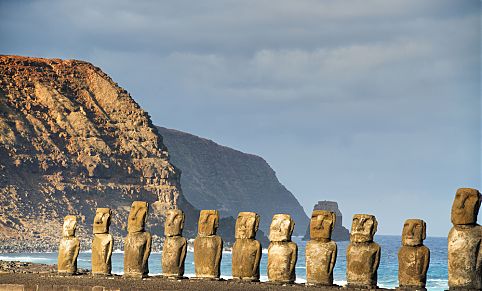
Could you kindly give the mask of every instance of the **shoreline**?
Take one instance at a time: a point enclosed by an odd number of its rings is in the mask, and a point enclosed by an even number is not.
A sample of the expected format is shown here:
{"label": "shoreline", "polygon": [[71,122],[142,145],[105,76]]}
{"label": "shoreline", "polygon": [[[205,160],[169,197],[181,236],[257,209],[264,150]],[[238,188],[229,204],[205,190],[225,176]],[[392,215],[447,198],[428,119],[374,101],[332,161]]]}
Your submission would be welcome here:
{"label": "shoreline", "polygon": [[[57,274],[56,265],[51,265],[31,263],[27,263],[16,261],[0,261],[0,291],[5,290],[105,290],[334,290],[356,290],[356,289],[339,286],[338,285],[325,287],[313,286],[297,283],[291,284],[277,284],[266,282],[242,282],[235,280],[205,280],[191,279],[173,280],[165,278],[161,276],[152,276],[142,279],[137,279],[125,278],[119,275],[115,275],[103,277],[94,276],[87,270],[83,269],[79,270],[80,274],[72,276],[62,276]],[[378,288],[377,290],[394,290],[390,289]]]}

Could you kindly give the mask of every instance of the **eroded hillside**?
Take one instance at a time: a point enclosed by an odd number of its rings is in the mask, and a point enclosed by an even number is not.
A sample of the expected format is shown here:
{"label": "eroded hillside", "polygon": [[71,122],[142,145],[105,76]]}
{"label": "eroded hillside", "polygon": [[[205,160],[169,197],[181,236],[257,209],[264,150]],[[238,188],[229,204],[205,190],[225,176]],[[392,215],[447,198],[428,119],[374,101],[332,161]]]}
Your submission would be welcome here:
{"label": "eroded hillside", "polygon": [[149,218],[150,229],[158,230],[162,210],[171,207],[180,206],[195,220],[195,210],[182,196],[180,185],[180,173],[169,161],[169,154],[150,118],[127,93],[98,68],[86,62],[71,60],[29,58],[13,56],[0,56],[0,214],[0,245],[34,239],[40,248],[58,241],[63,216],[67,214],[78,215],[79,233],[89,241],[89,232],[96,207],[111,207],[114,211],[111,233],[122,235],[125,230],[129,207],[132,200],[146,200],[153,206]]}

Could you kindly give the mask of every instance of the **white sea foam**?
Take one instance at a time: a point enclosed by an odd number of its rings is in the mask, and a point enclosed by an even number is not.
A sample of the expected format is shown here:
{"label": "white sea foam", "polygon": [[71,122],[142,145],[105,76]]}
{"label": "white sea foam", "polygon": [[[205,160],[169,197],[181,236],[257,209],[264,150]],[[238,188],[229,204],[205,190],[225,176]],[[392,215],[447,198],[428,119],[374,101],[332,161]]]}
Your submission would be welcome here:
{"label": "white sea foam", "polygon": [[27,262],[46,261],[51,261],[51,259],[49,258],[42,257],[24,256],[6,256],[0,255],[0,260],[9,261],[22,261]]}
{"label": "white sea foam", "polygon": [[119,249],[116,249],[112,252],[115,253],[125,253],[123,251]]}

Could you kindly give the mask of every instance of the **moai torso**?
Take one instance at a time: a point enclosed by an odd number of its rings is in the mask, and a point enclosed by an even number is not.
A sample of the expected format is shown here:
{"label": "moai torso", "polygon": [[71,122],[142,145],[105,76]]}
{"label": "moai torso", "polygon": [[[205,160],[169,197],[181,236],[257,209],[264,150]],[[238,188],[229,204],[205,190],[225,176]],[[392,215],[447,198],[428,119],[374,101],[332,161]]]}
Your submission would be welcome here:
{"label": "moai torso", "polygon": [[75,216],[69,215],[64,218],[63,230],[62,233],[63,236],[60,242],[59,248],[58,259],[58,272],[63,274],[67,274],[71,275],[77,273],[77,260],[80,248],[80,241],[75,236],[76,224],[76,220]]}
{"label": "moai torso", "polygon": [[198,223],[198,235],[194,242],[194,260],[196,277],[203,278],[218,279],[220,276],[220,267],[222,255],[223,243],[221,237],[216,235],[216,231],[218,226],[219,215],[217,210],[201,210],[200,217]]}
{"label": "moai torso", "polygon": [[347,250],[347,271],[346,269],[348,287],[372,288],[376,288],[377,284],[377,272],[380,260],[381,249],[379,245],[372,240],[377,228],[377,221],[373,215],[360,214],[356,214],[353,218],[350,240]]}
{"label": "moai torso", "polygon": [[128,233],[124,243],[124,277],[134,277],[141,278],[147,276],[149,271],[148,266],[148,260],[151,249],[151,234],[145,231],[145,223],[147,218],[148,206],[147,202],[139,201],[133,202],[129,216],[128,225]]}
{"label": "moai torso", "polygon": [[232,273],[233,279],[237,279],[253,281],[258,281],[260,276],[259,269],[259,265],[261,257],[261,244],[255,239],[256,231],[258,230],[259,222],[259,216],[253,212],[240,212],[236,222],[236,230],[235,234],[236,240],[233,246],[232,253]]}
{"label": "moai torso", "polygon": [[166,220],[164,229],[165,233],[165,239],[162,252],[162,268],[164,276],[172,278],[181,278],[184,274],[184,264],[186,255],[187,243],[186,239],[182,235],[182,231],[184,223],[184,214],[181,210],[175,209],[166,211]]}
{"label": "moai torso", "polygon": [[296,280],[295,267],[297,260],[297,244],[291,241],[291,237],[294,227],[294,222],[288,214],[275,214],[270,227],[270,233],[269,237],[271,242],[268,249],[268,260],[267,273],[269,282],[292,283]]}
{"label": "moai torso", "polygon": [[398,276],[400,288],[417,289],[421,289],[425,288],[426,282],[427,272],[430,260],[430,250],[422,244],[426,236],[426,225],[424,221],[419,219],[408,219],[405,222],[402,234],[402,246],[399,250],[398,257]]}
{"label": "moai torso", "polygon": [[449,274],[448,283],[450,289],[482,290],[482,227],[477,224],[477,217],[481,202],[481,194],[477,189],[462,188],[457,190],[456,196],[453,203],[451,214],[451,220],[454,226],[449,232],[448,241],[448,268]]}
{"label": "moai torso", "polygon": [[312,285],[333,285],[333,270],[336,262],[337,250],[337,246],[335,242],[331,240],[331,234],[335,226],[336,216],[334,212],[319,210],[314,210],[310,222],[310,241],[307,242],[306,247],[306,276],[307,284]]}
{"label": "moai torso", "polygon": [[111,274],[111,258],[113,247],[113,239],[112,235],[108,233],[110,224],[111,210],[108,208],[98,208],[94,220],[93,230],[94,236],[92,244],[92,273],[95,275],[107,275]]}

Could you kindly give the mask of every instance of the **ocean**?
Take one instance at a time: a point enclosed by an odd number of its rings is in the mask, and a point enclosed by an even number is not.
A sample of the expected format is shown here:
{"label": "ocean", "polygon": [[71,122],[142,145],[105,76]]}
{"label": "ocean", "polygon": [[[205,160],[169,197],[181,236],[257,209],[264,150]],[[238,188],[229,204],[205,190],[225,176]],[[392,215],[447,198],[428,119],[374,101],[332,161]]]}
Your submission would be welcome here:
{"label": "ocean", "polygon": [[[377,235],[374,240],[381,246],[381,260],[378,272],[378,286],[386,288],[394,288],[398,286],[398,250],[401,244],[401,236],[393,236]],[[448,289],[447,279],[448,277],[447,264],[447,238],[439,237],[429,237],[423,242],[431,250],[431,258],[428,272],[427,285],[427,290],[444,290]],[[28,262],[50,264],[56,264],[57,260],[57,253],[16,253],[0,254],[0,260],[14,260]],[[344,242],[337,242],[338,248],[338,254],[334,272],[334,279],[336,284],[342,285],[346,284],[346,249],[349,241]],[[294,237],[292,240],[298,244],[298,260],[296,268],[297,283],[305,283],[305,248],[306,242],[301,240],[301,237]],[[158,275],[162,273],[161,264],[161,252],[154,252],[150,254],[149,265],[150,275]],[[231,251],[223,251],[221,267],[221,277],[227,279],[231,278]],[[112,256],[112,271],[116,274],[123,274],[123,253],[119,250],[115,250]],[[78,268],[91,269],[91,252],[80,252],[78,260]],[[189,249],[187,255],[185,265],[185,274],[188,278],[194,276],[193,251]],[[267,249],[263,249],[260,268],[261,276],[261,281],[267,281],[266,269],[267,263]]]}

